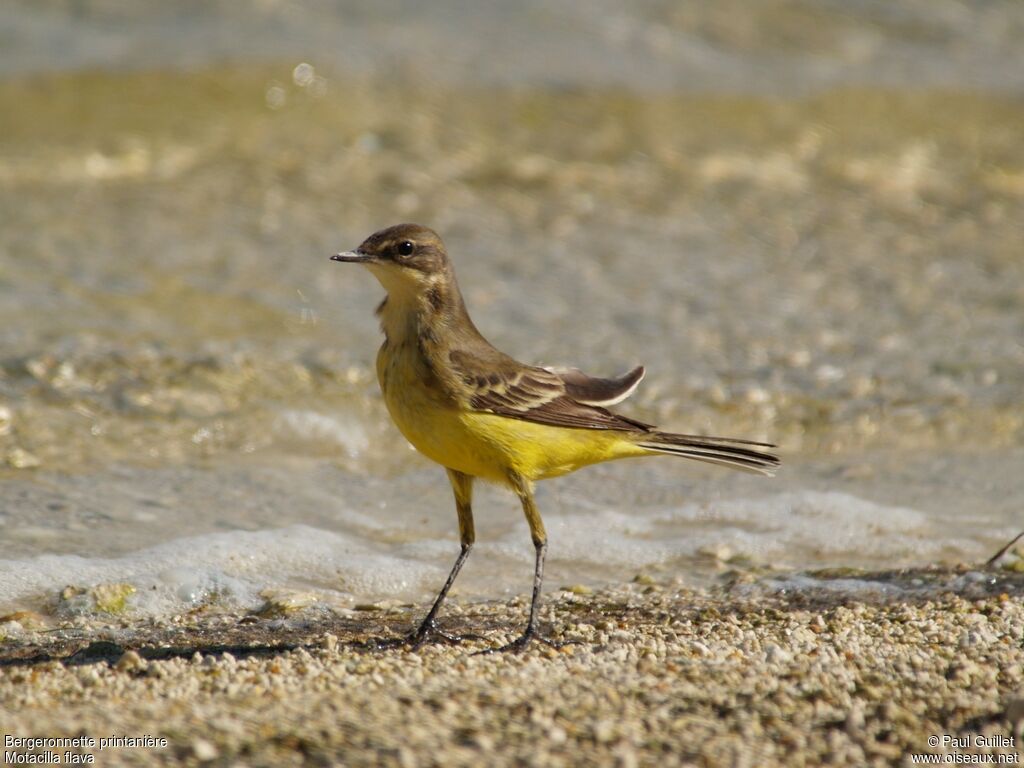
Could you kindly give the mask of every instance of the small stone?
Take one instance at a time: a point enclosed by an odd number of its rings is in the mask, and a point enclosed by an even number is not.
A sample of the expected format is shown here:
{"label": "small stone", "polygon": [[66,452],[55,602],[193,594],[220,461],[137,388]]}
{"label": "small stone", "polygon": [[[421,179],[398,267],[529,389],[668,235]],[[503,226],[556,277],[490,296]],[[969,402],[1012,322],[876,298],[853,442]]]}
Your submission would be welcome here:
{"label": "small stone", "polygon": [[46,626],[46,619],[41,615],[33,611],[21,610],[0,616],[0,624],[11,622],[19,624],[23,628],[27,630],[33,630],[44,629]]}
{"label": "small stone", "polygon": [[217,758],[219,753],[216,747],[211,743],[203,739],[197,739],[192,742],[191,747],[193,753],[197,760],[202,761],[211,761]]}
{"label": "small stone", "polygon": [[476,747],[482,751],[487,752],[493,751],[495,744],[493,739],[488,735],[484,733],[477,733],[473,738]]}
{"label": "small stone", "polygon": [[135,650],[128,650],[119,658],[115,665],[116,670],[124,672],[131,672],[143,669],[146,665],[142,657]]}
{"label": "small stone", "polygon": [[849,710],[845,722],[846,732],[852,736],[863,731],[865,724],[865,718],[862,705],[858,702],[854,701]]}
{"label": "small stone", "polygon": [[416,757],[412,750],[404,746],[399,748],[398,753],[398,763],[401,768],[415,768],[417,764]]}
{"label": "small stone", "polygon": [[135,587],[125,583],[103,583],[86,588],[74,585],[67,586],[60,591],[58,610],[63,614],[76,617],[97,613],[118,614],[125,613],[129,607],[128,598],[136,592]]}
{"label": "small stone", "polygon": [[691,643],[691,647],[695,653],[705,657],[708,657],[712,655],[710,648],[705,644],[699,641],[694,641]]}
{"label": "small stone", "polygon": [[268,589],[261,592],[260,596],[266,601],[259,611],[260,615],[270,617],[286,616],[298,612],[315,604],[318,600],[317,595],[311,592],[305,592],[290,590],[283,590]]}
{"label": "small stone", "polygon": [[609,720],[599,720],[594,726],[594,739],[599,743],[608,743],[614,739],[615,731],[615,725],[613,721]]}
{"label": "small stone", "polygon": [[93,599],[97,611],[114,614],[122,613],[126,610],[128,597],[135,593],[136,589],[133,585],[125,583],[107,583],[97,585],[91,588],[89,592]]}
{"label": "small stone", "polygon": [[588,595],[593,594],[593,590],[585,585],[576,584],[563,587],[562,590],[578,595]]}
{"label": "small stone", "polygon": [[624,745],[615,751],[616,764],[617,768],[636,768],[639,764],[639,759],[635,749],[628,745]]}
{"label": "small stone", "polygon": [[4,622],[0,622],[0,642],[8,638],[13,638],[21,636],[25,631],[25,629],[21,623],[17,621],[8,621]]}
{"label": "small stone", "polygon": [[729,561],[734,554],[733,550],[727,545],[723,543],[716,543],[718,544],[703,546],[698,549],[698,554],[708,558],[722,562]]}

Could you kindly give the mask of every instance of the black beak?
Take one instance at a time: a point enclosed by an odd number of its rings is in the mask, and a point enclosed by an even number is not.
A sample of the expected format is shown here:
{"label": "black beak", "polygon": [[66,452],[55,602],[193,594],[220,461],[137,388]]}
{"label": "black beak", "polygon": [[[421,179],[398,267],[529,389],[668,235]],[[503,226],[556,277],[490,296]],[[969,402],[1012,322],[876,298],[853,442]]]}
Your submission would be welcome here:
{"label": "black beak", "polygon": [[365,262],[373,260],[373,257],[355,250],[356,251],[349,251],[336,254],[330,257],[331,260],[341,262],[349,262],[354,263]]}

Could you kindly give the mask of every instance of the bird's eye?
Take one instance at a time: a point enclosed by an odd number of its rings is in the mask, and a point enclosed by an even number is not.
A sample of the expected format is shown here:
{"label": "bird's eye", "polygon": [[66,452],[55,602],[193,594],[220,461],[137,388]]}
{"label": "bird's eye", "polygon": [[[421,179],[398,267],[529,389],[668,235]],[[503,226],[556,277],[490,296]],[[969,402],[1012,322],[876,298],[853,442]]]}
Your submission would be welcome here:
{"label": "bird's eye", "polygon": [[397,250],[398,254],[402,256],[408,256],[412,254],[414,250],[414,244],[410,241],[403,241],[397,245]]}

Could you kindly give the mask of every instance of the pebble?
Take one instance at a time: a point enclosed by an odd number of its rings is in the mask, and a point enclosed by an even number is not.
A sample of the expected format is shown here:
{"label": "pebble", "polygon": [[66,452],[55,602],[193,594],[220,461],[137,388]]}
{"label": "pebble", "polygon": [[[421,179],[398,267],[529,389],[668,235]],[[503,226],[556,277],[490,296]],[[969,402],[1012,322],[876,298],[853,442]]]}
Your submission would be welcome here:
{"label": "pebble", "polygon": [[766,659],[770,664],[783,665],[792,662],[792,655],[777,644],[771,643],[766,648]]}
{"label": "pebble", "polygon": [[[820,595],[813,610],[786,597],[738,597],[727,590],[668,588],[646,595],[634,584],[548,599],[543,621],[585,641],[560,652],[539,644],[521,655],[470,655],[514,635],[495,631],[517,611],[508,604],[464,604],[445,618],[447,629],[488,635],[463,646],[428,645],[420,649],[360,650],[351,643],[396,628],[376,611],[339,618],[302,634],[304,623],[259,618],[252,623],[191,616],[177,629],[173,646],[188,647],[189,638],[203,637],[191,656],[145,661],[136,649],[125,650],[110,670],[104,662],[67,667],[58,662],[0,667],[0,700],[5,701],[5,730],[20,735],[104,735],[116,721],[118,733],[163,735],[191,763],[292,765],[308,760],[330,763],[423,765],[444,754],[446,766],[520,763],[651,765],[672,754],[706,765],[842,765],[895,762],[926,745],[929,734],[960,732],[965,723],[980,722],[987,733],[1011,735],[1024,717],[1024,647],[1001,640],[1024,635],[1024,589],[1012,583],[999,586],[1000,595],[967,597],[943,592],[929,601],[903,604],[877,599],[839,606],[834,595]],[[294,651],[246,656],[212,650],[245,645],[296,644]],[[0,657],[28,643],[56,643],[54,632],[27,632],[0,647]],[[108,641],[116,630],[94,622],[73,631]],[[135,626],[132,646],[166,645]],[[246,633],[247,641],[218,639],[217,628]]]}
{"label": "pebble", "polygon": [[208,741],[200,738],[193,741],[191,746],[193,754],[198,761],[211,761],[217,758],[219,754],[218,748]]}
{"label": "pebble", "polygon": [[115,669],[119,671],[135,671],[146,668],[146,664],[142,657],[134,650],[128,650],[121,656],[115,665]]}

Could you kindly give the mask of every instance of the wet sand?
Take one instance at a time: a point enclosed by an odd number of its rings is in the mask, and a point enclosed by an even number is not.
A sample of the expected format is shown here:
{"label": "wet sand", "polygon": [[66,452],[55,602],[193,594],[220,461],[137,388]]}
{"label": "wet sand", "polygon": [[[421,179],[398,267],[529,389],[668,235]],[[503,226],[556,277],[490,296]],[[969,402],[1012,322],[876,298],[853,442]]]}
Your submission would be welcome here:
{"label": "wet sand", "polygon": [[1024,576],[1013,573],[962,569],[858,574],[858,592],[850,593],[843,573],[820,574],[796,589],[797,579],[739,577],[730,585],[695,591],[645,579],[592,593],[584,588],[552,592],[542,615],[556,638],[579,641],[560,650],[538,645],[522,655],[472,655],[511,637],[507,629],[524,621],[526,602],[451,604],[442,623],[446,629],[486,635],[458,647],[435,645],[419,649],[367,650],[366,641],[402,633],[423,610],[411,606],[339,613],[312,607],[287,615],[187,615],[160,622],[111,624],[82,620],[57,631],[10,633],[0,652],[1,730],[16,737],[122,736],[168,740],[166,745],[85,749],[101,765],[183,764],[246,765],[464,765],[525,764],[874,765],[907,764],[915,753],[992,755],[1015,762],[1024,712]]}

